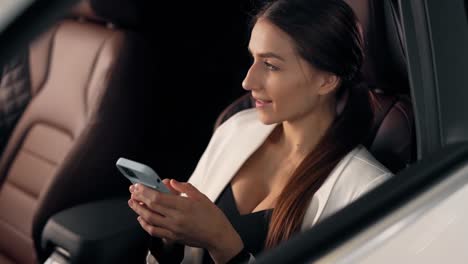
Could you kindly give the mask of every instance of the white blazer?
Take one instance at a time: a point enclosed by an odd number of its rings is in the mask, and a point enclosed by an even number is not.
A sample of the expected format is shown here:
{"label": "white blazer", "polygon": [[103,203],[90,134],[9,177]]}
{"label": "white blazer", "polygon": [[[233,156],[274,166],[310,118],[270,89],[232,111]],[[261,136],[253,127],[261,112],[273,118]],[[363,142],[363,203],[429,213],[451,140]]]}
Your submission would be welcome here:
{"label": "white blazer", "polygon": [[[226,121],[216,130],[189,181],[194,186],[214,202],[244,163],[264,142],[273,130],[277,124],[265,125],[259,120],[255,109],[249,109],[238,113]],[[319,221],[350,203],[391,176],[391,172],[377,161],[373,157],[363,146],[358,146],[343,158],[332,171],[328,177],[312,198],[302,223],[302,231],[309,228]],[[182,263],[201,263],[203,249],[186,246],[184,259]],[[149,253],[147,263],[157,263]],[[255,261],[252,255],[250,261]]]}

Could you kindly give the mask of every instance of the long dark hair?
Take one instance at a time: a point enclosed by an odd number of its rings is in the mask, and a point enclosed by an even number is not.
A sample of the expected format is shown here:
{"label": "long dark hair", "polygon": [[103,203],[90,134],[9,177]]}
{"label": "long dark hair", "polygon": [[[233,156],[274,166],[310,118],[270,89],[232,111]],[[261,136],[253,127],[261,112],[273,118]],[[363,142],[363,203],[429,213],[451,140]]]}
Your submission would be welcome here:
{"label": "long dark hair", "polygon": [[357,19],[352,9],[342,0],[277,0],[266,4],[254,18],[253,23],[264,18],[289,35],[295,43],[298,54],[316,68],[335,74],[342,79],[336,93],[338,103],[346,98],[344,109],[339,113],[318,144],[304,159],[295,170],[288,183],[278,198],[271,220],[267,237],[265,247],[270,248],[289,238],[301,229],[302,222],[311,199],[340,160],[357,146],[365,141],[369,131],[373,116],[368,92],[365,86],[361,84],[361,67],[363,60],[363,41],[357,23]]}

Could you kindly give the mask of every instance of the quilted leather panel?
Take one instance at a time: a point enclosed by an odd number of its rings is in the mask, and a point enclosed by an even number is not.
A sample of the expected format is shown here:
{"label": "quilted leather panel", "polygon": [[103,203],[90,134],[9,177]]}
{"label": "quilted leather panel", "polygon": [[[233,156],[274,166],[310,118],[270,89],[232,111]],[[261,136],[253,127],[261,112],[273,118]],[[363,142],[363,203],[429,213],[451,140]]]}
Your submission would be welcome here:
{"label": "quilted leather panel", "polygon": [[27,58],[27,54],[25,54],[14,59],[14,60],[0,68],[0,153],[1,153],[16,123],[31,99],[28,62]]}

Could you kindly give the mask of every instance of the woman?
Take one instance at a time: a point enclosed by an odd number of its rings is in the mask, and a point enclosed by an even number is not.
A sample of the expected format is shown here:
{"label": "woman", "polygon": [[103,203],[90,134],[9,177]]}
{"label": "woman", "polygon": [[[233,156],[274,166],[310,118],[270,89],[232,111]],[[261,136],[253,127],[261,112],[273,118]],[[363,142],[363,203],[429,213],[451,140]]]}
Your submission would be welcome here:
{"label": "woman", "polygon": [[[162,194],[141,186],[131,186],[130,206],[139,215],[138,220],[143,228],[154,237],[148,262],[154,261],[153,255],[160,262],[180,261],[182,244],[186,246],[184,261],[192,263],[235,263],[251,259],[261,251],[275,246],[299,232],[310,227],[325,217],[345,206],[390,176],[390,172],[374,159],[361,144],[365,139],[373,117],[366,89],[359,84],[361,66],[363,58],[361,37],[354,12],[341,0],[279,0],[267,4],[255,17],[249,47],[254,60],[242,85],[256,101],[256,108],[238,113],[217,129],[188,183],[165,180],[167,184],[176,195]],[[336,111],[339,100],[345,102],[344,109]]]}

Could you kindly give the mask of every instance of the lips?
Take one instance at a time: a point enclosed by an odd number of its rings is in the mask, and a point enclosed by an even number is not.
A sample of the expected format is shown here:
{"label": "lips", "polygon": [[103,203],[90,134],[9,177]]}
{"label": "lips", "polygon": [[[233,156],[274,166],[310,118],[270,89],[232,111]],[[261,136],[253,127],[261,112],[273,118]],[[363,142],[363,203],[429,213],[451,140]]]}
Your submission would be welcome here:
{"label": "lips", "polygon": [[255,103],[257,108],[258,107],[263,107],[268,105],[272,103],[272,101],[268,100],[259,99],[254,97]]}

